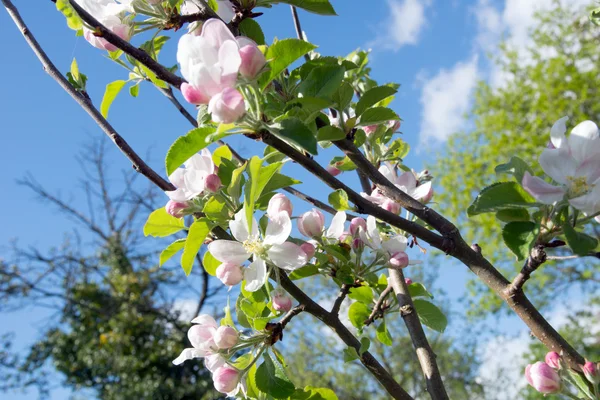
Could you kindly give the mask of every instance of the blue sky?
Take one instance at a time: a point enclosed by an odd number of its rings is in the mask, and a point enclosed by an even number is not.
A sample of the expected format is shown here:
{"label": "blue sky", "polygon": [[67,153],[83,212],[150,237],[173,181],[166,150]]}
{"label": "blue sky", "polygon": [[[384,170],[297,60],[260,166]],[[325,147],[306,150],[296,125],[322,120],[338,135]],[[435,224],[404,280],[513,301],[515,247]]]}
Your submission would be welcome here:
{"label": "blue sky", "polygon": [[[500,86],[505,78],[487,62],[486,53],[491,52],[502,34],[510,35],[509,41],[516,49],[524,49],[529,41],[526,29],[532,25],[534,10],[549,6],[552,0],[382,0],[365,2],[361,0],[332,0],[339,17],[323,17],[299,11],[303,27],[310,40],[320,46],[317,51],[325,55],[344,55],[359,47],[372,49],[373,77],[381,83],[396,82],[402,85],[393,106],[403,119],[402,132],[414,150],[406,161],[408,165],[418,170],[439,151],[450,134],[469,126],[463,117],[470,105],[472,90],[480,78],[488,80]],[[93,138],[103,135],[87,115],[43,70],[6,13],[0,11],[0,31],[5,59],[0,65],[0,73],[3,78],[0,100],[1,132],[6,141],[0,148],[0,183],[7,195],[0,197],[0,217],[3,222],[0,232],[0,244],[5,245],[17,237],[22,245],[30,245],[43,250],[60,244],[63,232],[69,231],[74,225],[35,199],[30,191],[16,184],[15,180],[29,172],[44,186],[68,199],[77,192],[78,179],[83,178],[75,156]],[[95,104],[99,105],[106,84],[117,79],[127,79],[127,72],[104,57],[103,53],[73,35],[51,2],[15,1],[24,19],[57,66],[66,73],[73,57],[77,58],[81,71],[89,76],[88,91]],[[124,90],[113,105],[108,119],[139,154],[150,154],[150,164],[163,174],[163,157],[172,141],[189,130],[189,125],[151,84],[141,86],[139,98],[133,99]],[[266,11],[259,20],[268,39],[295,36],[288,5],[280,5]],[[35,310],[27,315],[0,316],[0,331],[9,325],[19,333],[19,344],[30,342],[39,332],[36,327],[45,313]],[[465,267],[450,264],[440,272],[447,281],[451,296],[457,298],[462,295],[467,272]],[[234,138],[229,142],[247,157],[259,147],[244,138]],[[113,170],[130,168],[127,160],[114,150],[109,159]],[[176,39],[171,41],[160,56],[169,66],[174,64]],[[302,185],[305,191],[322,198],[329,191],[323,186]],[[287,173],[307,182],[309,178],[298,168],[291,166]],[[590,3],[582,0],[565,0],[568,4],[578,5]],[[346,175],[343,179],[355,184],[354,176]],[[84,204],[82,198],[72,197],[76,205]],[[9,257],[5,246],[0,253],[0,257]]]}

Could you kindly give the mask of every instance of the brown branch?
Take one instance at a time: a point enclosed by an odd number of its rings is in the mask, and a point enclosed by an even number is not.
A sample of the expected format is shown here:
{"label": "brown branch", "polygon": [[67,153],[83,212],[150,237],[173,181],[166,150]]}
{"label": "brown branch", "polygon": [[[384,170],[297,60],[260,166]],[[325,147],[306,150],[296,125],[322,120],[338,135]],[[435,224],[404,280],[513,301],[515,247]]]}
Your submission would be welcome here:
{"label": "brown branch", "polygon": [[203,263],[199,252],[196,256],[197,264],[201,267],[202,273],[202,285],[199,300],[195,312],[194,316],[198,316],[200,313],[208,297],[207,295],[209,289],[210,277],[203,265]]}
{"label": "brown branch", "polygon": [[[304,40],[304,37],[301,25],[296,7],[292,5],[290,5],[292,15],[297,36],[298,39],[303,40]],[[306,61],[310,61],[310,58],[308,54],[305,54],[304,57]]]}
{"label": "brown branch", "polygon": [[369,326],[371,324],[377,319],[383,316],[385,309],[388,308],[385,304],[386,299],[393,289],[391,285],[388,285],[382,292],[373,309],[373,310],[367,319],[362,323],[366,326]]}
{"label": "brown branch", "polygon": [[370,194],[372,190],[372,187],[370,182],[366,175],[359,169],[356,169],[363,192]]}
{"label": "brown branch", "polygon": [[513,279],[512,283],[508,286],[506,290],[509,296],[514,295],[517,291],[521,290],[525,283],[530,277],[533,272],[547,260],[547,256],[544,249],[544,246],[540,245],[536,245],[531,251],[518,275]]}
{"label": "brown branch", "polygon": [[341,288],[336,298],[332,307],[331,314],[337,316],[339,313],[341,306],[343,302],[353,285],[343,284],[342,284]]}
{"label": "brown branch", "polygon": [[421,367],[426,379],[427,390],[432,399],[436,400],[440,399],[444,400],[449,398],[446,392],[436,360],[436,356],[429,344],[413,303],[402,271],[390,268],[388,271],[390,282],[400,306],[400,313],[407,327]]}
{"label": "brown branch", "polygon": [[282,329],[285,329],[286,325],[296,316],[302,312],[306,310],[304,305],[299,305],[290,310],[279,322],[279,325],[280,323]]}
{"label": "brown branch", "polygon": [[129,145],[115,130],[92,104],[90,99],[75,89],[60,72],[48,57],[39,44],[24,22],[19,13],[10,0],[1,0],[11,17],[23,35],[26,41],[41,62],[46,72],[74,99],[84,109],[109,137],[121,151],[132,163],[135,170],[145,176],[163,190],[172,190],[176,189],[172,185],[153,170],[137,155]]}

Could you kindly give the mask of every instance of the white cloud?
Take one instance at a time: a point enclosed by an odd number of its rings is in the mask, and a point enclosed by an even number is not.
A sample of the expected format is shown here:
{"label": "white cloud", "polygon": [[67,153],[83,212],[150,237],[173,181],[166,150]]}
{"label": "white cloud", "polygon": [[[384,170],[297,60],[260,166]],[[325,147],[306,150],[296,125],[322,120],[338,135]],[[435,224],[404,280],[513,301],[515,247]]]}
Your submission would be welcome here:
{"label": "white cloud", "polygon": [[375,46],[379,45],[388,48],[397,50],[406,45],[413,45],[417,44],[427,21],[425,15],[425,10],[430,4],[430,0],[387,0],[390,18],[384,22],[385,26],[385,34],[376,41]]}
{"label": "white cloud", "polygon": [[178,299],[173,303],[172,311],[180,313],[178,318],[180,321],[184,321],[188,322],[192,320],[196,315],[195,315],[198,304],[198,300],[190,299]]}
{"label": "white cloud", "polygon": [[464,115],[468,110],[470,105],[471,93],[475,87],[479,78],[478,65],[478,59],[476,55],[468,61],[455,64],[450,70],[442,69],[434,76],[426,81],[423,86],[420,100],[422,107],[420,138],[420,145],[429,145],[433,141],[438,142],[446,140],[449,136],[463,128],[466,122]]}

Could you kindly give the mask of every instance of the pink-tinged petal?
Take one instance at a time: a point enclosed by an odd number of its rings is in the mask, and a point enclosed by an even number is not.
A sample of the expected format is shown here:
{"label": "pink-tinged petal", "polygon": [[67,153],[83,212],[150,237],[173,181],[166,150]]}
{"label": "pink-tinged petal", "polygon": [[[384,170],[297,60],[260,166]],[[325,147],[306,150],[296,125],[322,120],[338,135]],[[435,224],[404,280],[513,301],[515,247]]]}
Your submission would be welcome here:
{"label": "pink-tinged petal", "polygon": [[382,242],[382,246],[388,253],[392,254],[400,252],[404,252],[406,250],[408,241],[406,237],[402,235],[397,235],[387,240]]}
{"label": "pink-tinged petal", "polygon": [[189,360],[193,359],[195,354],[194,349],[190,348],[185,348],[177,358],[171,362],[175,365],[179,365],[188,360]]}
{"label": "pink-tinged petal", "polygon": [[225,23],[219,19],[213,18],[207,21],[203,24],[201,36],[206,39],[211,46],[216,48],[220,48],[225,41],[230,40],[235,42],[235,38]]}
{"label": "pink-tinged petal", "polygon": [[285,243],[272,246],[267,252],[269,259],[277,266],[285,270],[292,271],[303,266],[308,262],[307,255],[300,246],[290,242],[285,242]]}
{"label": "pink-tinged petal", "polygon": [[186,101],[192,104],[197,105],[204,104],[208,104],[210,98],[202,92],[186,82],[184,82],[180,87],[182,94]]}
{"label": "pink-tinged petal", "polygon": [[364,192],[362,192],[360,193],[362,197],[370,201],[375,204],[379,205],[383,204],[383,203],[387,198],[384,197],[379,195],[375,196],[369,195]]}
{"label": "pink-tinged petal", "polygon": [[239,36],[235,38],[235,39],[240,49],[244,47],[249,45],[252,46],[257,46],[256,42],[249,38],[245,36]]}
{"label": "pink-tinged petal", "polygon": [[381,174],[385,176],[388,180],[394,184],[396,183],[397,177],[396,173],[393,167],[390,162],[386,162],[380,166],[379,171]]}
{"label": "pink-tinged petal", "polygon": [[565,148],[559,149],[544,149],[539,158],[539,162],[545,173],[555,181],[561,184],[567,184],[567,176],[573,176],[578,165],[575,159],[568,154]]}
{"label": "pink-tinged petal", "polygon": [[250,292],[254,292],[260,289],[265,283],[267,279],[267,272],[266,265],[265,261],[260,258],[256,257],[252,263],[251,263],[249,267],[244,270],[245,289]]}
{"label": "pink-tinged petal", "polygon": [[264,241],[264,245],[279,245],[285,243],[291,233],[292,229],[292,224],[288,213],[284,211],[281,211],[269,219],[267,226]]}
{"label": "pink-tinged petal", "polygon": [[551,142],[556,149],[561,148],[566,143],[564,143],[566,139],[565,135],[566,129],[566,123],[569,118],[567,117],[563,117],[556,121],[553,125],[551,129]]}
{"label": "pink-tinged petal", "polygon": [[185,187],[191,194],[194,197],[202,193],[205,189],[205,180],[208,174],[203,171],[198,170],[194,169],[188,169],[184,177]]}
{"label": "pink-tinged petal", "polygon": [[194,348],[202,350],[209,348],[212,343],[213,337],[216,331],[215,327],[211,326],[201,325],[193,325],[188,331],[187,335],[190,342]]}
{"label": "pink-tinged petal", "polygon": [[588,184],[592,184],[597,181],[600,177],[600,159],[595,158],[591,158],[586,161],[577,168],[574,175],[580,177],[585,177]]}
{"label": "pink-tinged petal", "polygon": [[233,6],[231,2],[227,0],[217,0],[218,8],[216,12],[219,17],[228,24],[234,17],[235,13]]}
{"label": "pink-tinged petal", "polygon": [[396,186],[402,186],[405,188],[404,192],[408,193],[412,192],[417,186],[417,181],[412,171],[404,171],[398,178],[396,182]]}
{"label": "pink-tinged petal", "polygon": [[432,188],[432,182],[428,181],[416,187],[410,194],[414,199],[425,202],[424,199],[425,199],[430,195]]}
{"label": "pink-tinged petal", "polygon": [[242,61],[240,54],[240,50],[236,41],[231,40],[223,43],[219,50],[218,56],[219,62],[220,67],[221,66],[223,75],[228,75],[232,74],[237,75]]}
{"label": "pink-tinged petal", "polygon": [[532,386],[533,386],[533,382],[531,376],[531,369],[532,365],[530,364],[529,363],[526,367],[525,372],[525,376],[528,383]]}
{"label": "pink-tinged petal", "polygon": [[170,191],[165,191],[165,193],[169,198],[171,200],[175,202],[181,203],[187,201],[188,199],[186,192],[182,189],[176,189],[178,190]]}
{"label": "pink-tinged petal", "polygon": [[191,323],[211,327],[217,329],[219,326],[215,319],[211,316],[207,314],[201,314],[194,318],[191,322]]}
{"label": "pink-tinged petal", "polygon": [[342,211],[340,211],[335,214],[330,226],[326,232],[325,236],[332,239],[336,239],[336,240],[340,238],[344,232],[344,225],[347,218],[346,213]]}
{"label": "pink-tinged petal", "polygon": [[250,256],[252,254],[247,252],[242,244],[236,241],[222,240],[218,240],[211,242],[208,246],[208,250],[212,256],[223,263],[227,262],[240,265],[246,261]]}
{"label": "pink-tinged petal", "polygon": [[571,133],[568,139],[569,147],[572,157],[580,163],[583,162],[592,156],[597,155],[599,150],[600,142],[599,134],[597,125],[593,122],[588,120],[580,123],[572,129]]}
{"label": "pink-tinged petal", "polygon": [[185,182],[184,178],[186,170],[183,168],[177,168],[174,172],[170,174],[168,178],[171,183],[178,188],[184,188],[185,186]]}
{"label": "pink-tinged petal", "polygon": [[217,353],[213,354],[212,354],[205,357],[205,367],[211,372],[213,372],[222,366],[226,364],[226,360],[224,357]]}
{"label": "pink-tinged petal", "polygon": [[552,204],[562,199],[566,193],[564,189],[550,184],[538,177],[529,175],[529,172],[525,172],[522,183],[523,188],[537,200],[545,204]]}
{"label": "pink-tinged petal", "polygon": [[569,203],[575,208],[589,215],[594,214],[600,211],[600,184],[596,184],[592,190],[586,194],[575,198],[569,199]]}
{"label": "pink-tinged petal", "polygon": [[254,239],[258,237],[258,225],[256,219],[252,218],[252,234],[249,233],[246,215],[245,212],[245,208],[242,209],[235,214],[234,220],[229,221],[229,226],[232,233],[235,239],[240,242],[243,242],[250,239]]}

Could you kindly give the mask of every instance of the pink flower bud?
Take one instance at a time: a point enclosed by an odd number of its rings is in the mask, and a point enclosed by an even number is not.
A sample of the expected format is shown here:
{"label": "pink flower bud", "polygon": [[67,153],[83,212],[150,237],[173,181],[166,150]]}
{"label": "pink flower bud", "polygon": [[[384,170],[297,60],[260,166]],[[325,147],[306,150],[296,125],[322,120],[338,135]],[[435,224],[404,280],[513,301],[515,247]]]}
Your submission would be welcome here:
{"label": "pink flower bud", "polygon": [[210,98],[202,92],[193,86],[186,82],[181,84],[180,89],[185,100],[192,104],[198,105],[201,104],[208,104],[210,99]]}
{"label": "pink flower bud", "polygon": [[292,214],[293,206],[289,198],[283,194],[279,193],[273,196],[270,200],[268,204],[267,210],[267,214],[269,217],[273,217],[277,215],[283,211],[287,213],[291,218]]}
{"label": "pink flower bud", "polygon": [[241,59],[241,63],[239,71],[241,75],[245,77],[253,80],[262,69],[266,63],[266,58],[260,50],[255,43],[251,43],[242,47],[239,51]]}
{"label": "pink flower bud", "polygon": [[551,351],[546,354],[545,359],[546,364],[548,364],[551,368],[556,369],[560,369],[560,356],[557,352]]}
{"label": "pink flower bud", "polygon": [[364,248],[364,244],[362,240],[358,237],[357,237],[352,240],[352,249],[357,250]]}
{"label": "pink flower bud", "polygon": [[557,372],[544,362],[536,362],[534,365],[530,364],[526,367],[525,374],[528,383],[538,391],[543,394],[558,393],[561,389],[561,379]]}
{"label": "pink flower bud", "polygon": [[206,177],[205,182],[205,186],[208,191],[215,193],[218,191],[221,186],[221,181],[218,175],[214,174],[210,174]]}
{"label": "pink flower bud", "polygon": [[204,358],[204,362],[206,367],[209,371],[213,372],[222,366],[226,364],[226,360],[221,354],[217,353],[213,353],[213,354],[208,355]]}
{"label": "pink flower bud", "polygon": [[367,228],[365,219],[364,219],[360,217],[356,217],[351,220],[350,227],[350,233],[354,236],[358,235],[359,229],[361,227],[366,231]]}
{"label": "pink flower bud", "polygon": [[328,172],[333,176],[337,176],[343,172],[334,166],[330,165],[329,164],[326,168],[327,172]]}
{"label": "pink flower bud", "polygon": [[399,214],[401,209],[400,205],[397,203],[389,199],[386,199],[381,206],[381,207],[390,212],[394,214]]}
{"label": "pink flower bud", "polygon": [[237,331],[233,328],[229,326],[220,326],[216,331],[214,335],[214,341],[218,348],[223,349],[228,349],[236,345],[239,339],[239,335]]}
{"label": "pink flower bud", "polygon": [[405,278],[405,283],[406,285],[410,285],[414,282],[409,278]]}
{"label": "pink flower bud", "polygon": [[297,223],[299,231],[305,236],[309,237],[320,236],[323,232],[325,220],[322,212],[316,209],[312,209],[312,210],[305,213],[299,217]]}
{"label": "pink flower bud", "polygon": [[378,125],[368,125],[370,126],[365,126],[362,128],[366,135],[369,136],[377,131]]}
{"label": "pink flower bud", "polygon": [[[130,38],[130,27],[127,25],[122,23],[120,19],[116,16],[107,16],[101,20],[105,27],[112,31],[116,35],[128,42]],[[118,50],[116,46],[110,43],[104,38],[100,36],[96,36],[95,32],[84,27],[84,38],[94,47],[111,52]]]}
{"label": "pink flower bud", "polygon": [[232,88],[225,88],[219,93],[213,96],[210,100],[208,107],[208,111],[212,114],[212,118],[214,122],[229,124],[235,122],[246,113],[244,99],[240,92]]}
{"label": "pink flower bud", "polygon": [[389,261],[389,265],[393,268],[396,269],[400,269],[404,268],[409,265],[409,260],[408,256],[405,252],[401,251],[393,254]]}
{"label": "pink flower bud", "polygon": [[308,242],[305,242],[300,246],[302,250],[306,253],[307,257],[307,260],[311,260],[313,258],[316,251],[316,249],[314,245]]}
{"label": "pink flower bud", "polygon": [[238,265],[230,263],[222,263],[216,270],[216,277],[224,284],[228,286],[233,286],[239,284],[243,279],[243,274],[242,267]]}
{"label": "pink flower bud", "polygon": [[595,385],[599,385],[597,384],[600,383],[600,370],[599,372],[598,367],[595,363],[588,361],[586,361],[584,365],[581,366],[583,372],[585,376],[588,381]]}
{"label": "pink flower bud", "polygon": [[401,123],[400,121],[396,120],[391,120],[386,123],[387,128],[392,130],[394,132],[398,131],[400,129]]}
{"label": "pink flower bud", "polygon": [[182,202],[178,202],[171,200],[169,200],[166,205],[165,208],[168,214],[174,217],[179,218],[183,217],[185,215],[183,211],[189,207],[188,203]]}
{"label": "pink flower bud", "polygon": [[273,294],[272,301],[273,308],[277,311],[286,312],[290,311],[292,307],[292,299],[287,293],[282,290],[275,290]]}
{"label": "pink flower bud", "polygon": [[227,394],[235,391],[237,387],[240,380],[240,376],[239,371],[230,365],[227,364],[215,370],[212,377],[215,389],[221,393]]}

